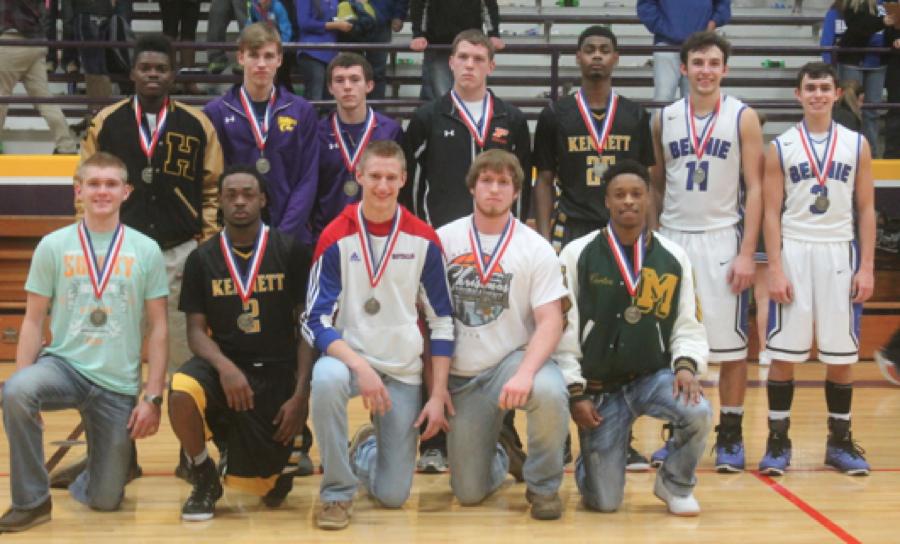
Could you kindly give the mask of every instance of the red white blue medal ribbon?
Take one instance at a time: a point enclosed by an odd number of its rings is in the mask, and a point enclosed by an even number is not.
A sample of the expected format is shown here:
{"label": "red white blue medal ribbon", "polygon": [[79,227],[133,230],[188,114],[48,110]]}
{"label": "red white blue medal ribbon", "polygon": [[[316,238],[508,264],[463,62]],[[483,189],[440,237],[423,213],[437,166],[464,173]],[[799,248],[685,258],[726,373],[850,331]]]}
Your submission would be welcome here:
{"label": "red white blue medal ribbon", "polygon": [[469,234],[469,239],[472,252],[475,257],[475,264],[478,275],[482,284],[484,285],[488,284],[492,276],[498,267],[502,258],[506,251],[513,236],[515,228],[515,222],[511,214],[506,225],[501,233],[489,260],[484,256],[477,229],[474,222],[474,215],[470,225]]}
{"label": "red white blue medal ribbon", "polygon": [[644,232],[640,234],[633,248],[633,266],[631,270],[629,269],[624,250],[611,227],[606,228],[609,245],[612,251],[628,292],[632,297],[636,296],[638,285],[640,281],[645,249],[644,238]]}
{"label": "red white blue medal ribbon", "polygon": [[89,232],[83,220],[78,225],[78,236],[87,265],[89,276],[95,297],[100,300],[112,274],[113,269],[124,240],[125,229],[123,224],[119,223],[111,239],[102,267],[98,265],[97,257],[93,247]]}
{"label": "red white blue medal ribbon", "polygon": [[817,183],[821,186],[825,186],[827,181],[827,177],[832,164],[838,138],[838,129],[836,124],[832,122],[828,132],[828,136],[826,142],[826,153],[824,164],[819,158],[815,151],[815,147],[807,129],[805,120],[798,124],[798,129],[801,134],[801,143],[812,167]]}
{"label": "red white blue medal ribbon", "polygon": [[258,122],[249,97],[245,89],[242,85],[239,90],[239,95],[242,106],[251,128],[257,146],[261,154],[265,147],[276,97],[275,87],[273,87],[268,101],[262,125]]}
{"label": "red white blue medal ribbon", "polygon": [[606,118],[604,119],[599,134],[583,89],[579,89],[575,96],[577,106],[598,155],[602,155],[604,149],[611,131],[616,113],[619,98],[615,91],[611,89],[607,102],[606,109]]}
{"label": "red white blue medal ribbon", "polygon": [[483,101],[483,114],[480,123],[476,123],[473,116],[464,103],[459,97],[455,91],[451,90],[450,95],[455,107],[460,113],[461,119],[468,129],[479,148],[484,149],[487,139],[488,132],[492,121],[493,113],[493,99],[490,92],[486,92]]}
{"label": "red white blue medal ribbon", "polygon": [[161,110],[157,114],[155,130],[151,137],[145,130],[143,124],[143,112],[136,94],[133,99],[134,108],[138,130],[140,147],[147,158],[149,162],[151,160],[156,148],[161,134],[164,132],[167,119],[169,101],[166,97]]}
{"label": "red white blue medal ribbon", "polygon": [[358,234],[365,264],[368,276],[370,280],[370,285],[374,288],[378,285],[387,267],[390,260],[389,256],[391,255],[399,237],[399,224],[401,216],[401,211],[399,207],[396,211],[392,224],[391,229],[385,242],[383,250],[377,260],[374,259],[374,253],[370,237],[362,211],[362,204],[357,206],[357,211],[359,226]]}
{"label": "red white blue medal ribbon", "polygon": [[344,140],[340,122],[336,112],[332,114],[332,127],[341,156],[347,170],[351,175],[355,175],[358,163],[371,138],[377,123],[374,113],[371,107],[368,109],[366,119],[360,141],[355,150],[352,150],[350,145]]}
{"label": "red white blue medal ribbon", "polygon": [[699,162],[705,153],[705,148],[710,139],[716,125],[721,105],[721,95],[720,95],[710,118],[705,127],[702,135],[698,135],[695,123],[695,117],[693,105],[689,97],[685,99],[687,103],[687,114],[688,120],[687,125],[689,137],[694,149],[694,154]]}
{"label": "red white blue medal ribbon", "polygon": [[230,241],[227,235],[227,229],[222,230],[220,236],[220,247],[226,262],[229,273],[242,302],[246,302],[251,297],[267,245],[267,241],[269,233],[269,226],[261,224],[253,250],[253,255],[245,274],[241,274],[237,266]]}

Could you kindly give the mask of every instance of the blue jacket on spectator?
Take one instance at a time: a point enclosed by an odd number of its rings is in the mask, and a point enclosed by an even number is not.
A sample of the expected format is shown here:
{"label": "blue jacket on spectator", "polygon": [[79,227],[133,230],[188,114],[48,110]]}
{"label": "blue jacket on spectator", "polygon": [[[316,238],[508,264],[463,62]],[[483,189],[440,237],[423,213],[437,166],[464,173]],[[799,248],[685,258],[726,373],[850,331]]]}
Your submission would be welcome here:
{"label": "blue jacket on spectator", "polygon": [[[293,40],[293,35],[291,23],[289,15],[283,4],[278,0],[272,0],[267,14],[267,22],[273,23],[277,27],[282,42],[289,42]],[[252,0],[248,6],[248,23],[253,23],[262,21],[262,15],[260,11],[259,2],[256,0]]]}
{"label": "blue jacket on spectator", "polygon": [[[319,152],[317,130],[317,114],[312,104],[282,88],[278,88],[272,119],[265,147],[265,155],[269,160],[272,169],[266,174],[268,197],[268,208],[271,226],[294,237],[303,244],[311,245],[312,239],[309,223],[317,192]],[[260,154],[239,97],[240,85],[236,85],[222,96],[208,103],[203,110],[216,129],[225,159],[226,166],[234,164],[255,164]]]}
{"label": "blue jacket on spectator", "polygon": [[[299,43],[335,43],[339,41],[338,32],[325,29],[325,23],[332,21],[337,14],[338,0],[295,0],[299,33]],[[336,50],[299,50],[298,53],[305,54],[327,64],[338,54]]]}
{"label": "blue jacket on spectator", "polygon": [[673,45],[679,45],[684,42],[686,38],[695,32],[704,30],[710,20],[714,21],[717,28],[723,26],[729,22],[731,15],[731,0],[638,0],[637,11],[640,20],[644,25],[654,36],[654,45],[662,42]]}
{"label": "blue jacket on spectator", "polygon": [[392,19],[406,20],[408,11],[409,0],[369,0],[369,2],[374,9],[376,13],[377,22],[378,26],[390,25]]}
{"label": "blue jacket on spectator", "polygon": [[[833,7],[826,12],[823,22],[822,32],[820,40],[820,46],[826,47],[836,45],[846,30],[846,24],[842,17],[841,12]],[[823,61],[827,64],[832,64],[832,53],[823,51],[822,56]]]}

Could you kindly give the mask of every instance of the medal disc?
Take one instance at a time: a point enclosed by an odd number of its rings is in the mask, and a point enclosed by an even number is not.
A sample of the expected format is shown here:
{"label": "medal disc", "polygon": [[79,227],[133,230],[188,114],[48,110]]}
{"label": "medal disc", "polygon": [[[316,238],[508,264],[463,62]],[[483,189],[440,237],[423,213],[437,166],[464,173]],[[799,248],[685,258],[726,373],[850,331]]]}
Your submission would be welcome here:
{"label": "medal disc", "polygon": [[239,329],[246,333],[253,332],[254,326],[254,319],[252,314],[248,313],[243,313],[238,316],[237,321],[237,325]]}
{"label": "medal disc", "polygon": [[638,323],[641,318],[641,312],[639,308],[634,305],[630,305],[624,312],[624,318],[626,322],[633,325]]}
{"label": "medal disc", "polygon": [[359,184],[354,180],[347,180],[343,186],[343,191],[346,196],[353,197],[357,195],[359,191]]}
{"label": "medal disc", "polygon": [[264,157],[260,157],[256,162],[256,168],[259,173],[263,174],[267,174],[271,169],[271,164],[269,160]]}
{"label": "medal disc", "polygon": [[364,305],[364,309],[368,314],[373,315],[377,314],[380,310],[380,302],[376,298],[372,297],[366,301]]}
{"label": "medal disc", "polygon": [[106,324],[108,317],[107,313],[101,308],[95,308],[90,314],[89,318],[92,325],[96,327],[100,327]]}
{"label": "medal disc", "polygon": [[153,181],[153,174],[154,174],[152,166],[146,166],[141,172],[141,178],[143,182],[148,184]]}
{"label": "medal disc", "polygon": [[828,197],[821,195],[816,197],[814,204],[815,209],[820,212],[825,212],[829,207],[830,203]]}
{"label": "medal disc", "polygon": [[694,171],[693,180],[695,184],[703,184],[706,179],[706,171],[698,168],[698,169]]}
{"label": "medal disc", "polygon": [[602,177],[608,168],[607,164],[598,160],[599,161],[594,163],[593,168],[595,174],[598,178],[602,178]]}

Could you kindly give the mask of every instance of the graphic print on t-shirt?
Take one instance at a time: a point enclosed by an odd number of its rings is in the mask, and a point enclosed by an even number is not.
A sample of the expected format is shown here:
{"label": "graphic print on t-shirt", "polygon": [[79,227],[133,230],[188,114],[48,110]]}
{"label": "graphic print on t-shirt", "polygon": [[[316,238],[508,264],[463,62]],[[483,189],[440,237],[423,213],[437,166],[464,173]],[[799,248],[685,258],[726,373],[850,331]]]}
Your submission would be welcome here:
{"label": "graphic print on t-shirt", "polygon": [[[475,263],[476,256],[469,252],[455,258],[448,264],[448,277],[451,288],[456,316],[465,326],[476,327],[486,325],[498,319],[504,310],[509,308],[509,297],[510,287],[513,277],[513,273],[505,273],[500,264],[488,282],[482,285]],[[490,260],[491,255],[485,255],[486,261]]]}

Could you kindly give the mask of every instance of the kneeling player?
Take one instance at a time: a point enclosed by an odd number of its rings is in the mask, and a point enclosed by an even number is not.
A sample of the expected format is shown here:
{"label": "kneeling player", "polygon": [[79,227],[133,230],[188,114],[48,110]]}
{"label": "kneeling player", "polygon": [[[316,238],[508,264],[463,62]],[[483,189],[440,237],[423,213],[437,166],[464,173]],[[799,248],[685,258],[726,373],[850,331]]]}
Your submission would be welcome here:
{"label": "kneeling player", "polygon": [[187,315],[188,340],[195,357],[185,363],[173,377],[169,400],[170,421],[191,467],[192,492],[182,508],[182,519],[193,522],[213,518],[214,506],[223,493],[218,473],[203,444],[210,433],[222,450],[225,484],[262,496],[268,506],[279,506],[292,487],[292,474],[281,474],[290,456],[292,440],[305,422],[308,402],[303,385],[308,383],[309,368],[300,369],[296,318],[305,296],[310,260],[309,252],[291,237],[270,228],[261,221],[261,211],[267,202],[264,178],[250,167],[238,165],[227,168],[220,181],[220,199],[225,228],[193,251],[186,262],[180,307]]}
{"label": "kneeling player", "polygon": [[766,348],[773,360],[768,378],[769,432],[766,453],[758,466],[763,473],[781,475],[791,461],[791,444],[788,433],[794,388],[794,365],[808,360],[814,330],[819,358],[827,366],[825,388],[829,432],[825,463],[847,474],[866,475],[870,467],[850,435],[850,411],[852,395],[851,364],[857,362],[861,304],[872,295],[875,228],[874,194],[869,143],[859,134],[832,122],[832,106],[839,96],[834,68],[822,63],[808,63],[799,71],[795,93],[803,109],[803,121],[774,140],[767,152],[764,193],[765,206],[764,231],[769,263],[770,314]]}

